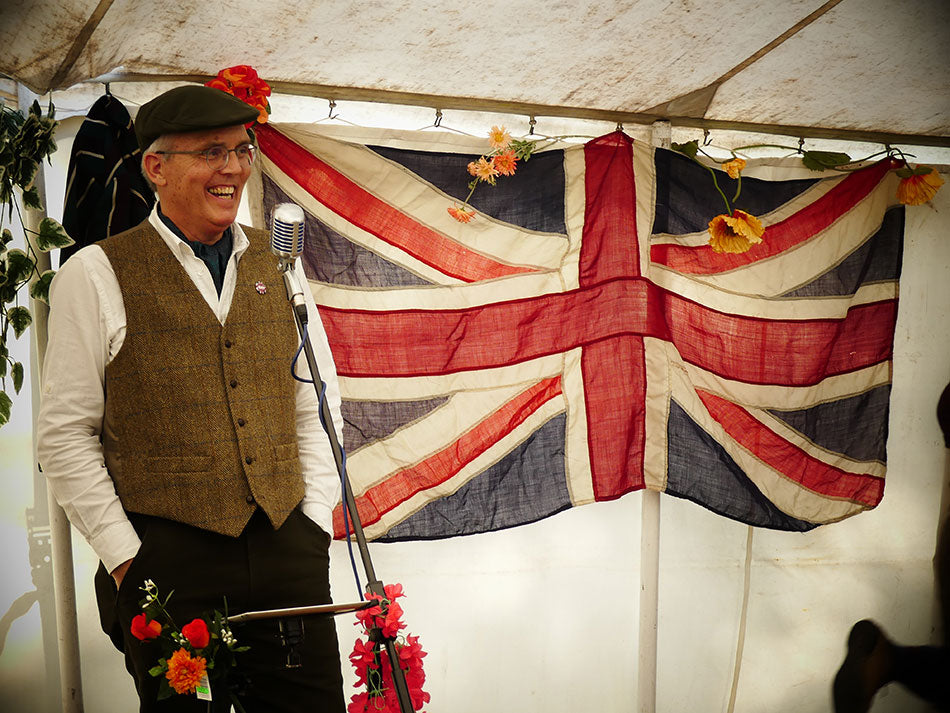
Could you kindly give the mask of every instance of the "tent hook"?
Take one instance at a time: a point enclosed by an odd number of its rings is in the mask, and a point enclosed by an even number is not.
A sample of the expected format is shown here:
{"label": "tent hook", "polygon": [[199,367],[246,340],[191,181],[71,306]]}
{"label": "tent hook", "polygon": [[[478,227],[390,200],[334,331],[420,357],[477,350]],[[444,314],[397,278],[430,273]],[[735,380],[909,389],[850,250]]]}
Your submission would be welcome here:
{"label": "tent hook", "polygon": [[798,145],[798,148],[799,152],[803,152],[804,141],[804,137],[800,137]]}
{"label": "tent hook", "polygon": [[708,128],[703,128],[703,146],[708,146],[711,140],[710,137],[710,132]]}
{"label": "tent hook", "polygon": [[110,89],[110,85],[109,81],[104,83],[105,92],[106,96],[107,96],[111,97],[112,95]]}
{"label": "tent hook", "polygon": [[329,106],[328,119],[336,119],[338,115],[334,116],[333,112],[336,107],[336,102],[332,98],[328,100]]}
{"label": "tent hook", "polygon": [[619,132],[623,132],[624,130],[623,123],[619,121],[618,120],[615,131]]}
{"label": "tent hook", "polygon": [[436,127],[440,127],[442,119],[442,110],[437,108],[435,112],[435,118],[433,126]]}
{"label": "tent hook", "polygon": [[536,123],[536,119],[534,115],[529,115],[529,135],[534,135],[534,130]]}

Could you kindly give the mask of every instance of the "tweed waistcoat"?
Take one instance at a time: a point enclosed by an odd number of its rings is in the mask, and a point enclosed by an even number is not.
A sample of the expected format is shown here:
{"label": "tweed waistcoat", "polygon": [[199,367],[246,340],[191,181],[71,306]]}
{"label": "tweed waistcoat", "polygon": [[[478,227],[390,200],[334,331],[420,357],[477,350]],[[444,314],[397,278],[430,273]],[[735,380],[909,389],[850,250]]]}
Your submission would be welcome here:
{"label": "tweed waistcoat", "polygon": [[[302,498],[304,489],[296,442],[295,389],[289,366],[297,345],[297,333],[275,258],[268,252],[265,232],[245,228],[251,244],[239,262],[236,288],[225,325],[221,323],[155,229],[148,222],[99,243],[114,269],[126,310],[127,328],[123,345],[105,371],[106,404],[103,437],[106,464],[125,510],[166,518],[230,536],[239,535],[259,505],[277,528]],[[255,288],[258,281],[265,283],[265,292]]]}

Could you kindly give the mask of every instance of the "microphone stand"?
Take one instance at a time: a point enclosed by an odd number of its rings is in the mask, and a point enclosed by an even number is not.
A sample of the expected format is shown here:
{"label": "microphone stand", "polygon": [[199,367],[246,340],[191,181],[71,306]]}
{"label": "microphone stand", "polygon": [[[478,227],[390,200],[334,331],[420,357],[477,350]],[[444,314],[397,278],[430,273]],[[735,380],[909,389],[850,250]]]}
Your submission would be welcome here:
{"label": "microphone stand", "polygon": [[[281,258],[279,268],[283,275],[288,299],[292,304],[296,324],[303,346],[321,411],[322,420],[342,483],[343,501],[348,513],[363,565],[369,592],[385,598],[383,583],[377,579],[368,548],[357,507],[348,476],[343,467],[342,448],[337,437],[328,402],[321,397],[319,370],[309,338],[306,334],[307,310],[301,285],[293,266],[296,259]],[[377,645],[384,644],[391,666],[393,680],[402,713],[414,713],[404,672],[399,663],[399,657],[392,639],[382,637],[381,632],[376,630],[369,636]]]}

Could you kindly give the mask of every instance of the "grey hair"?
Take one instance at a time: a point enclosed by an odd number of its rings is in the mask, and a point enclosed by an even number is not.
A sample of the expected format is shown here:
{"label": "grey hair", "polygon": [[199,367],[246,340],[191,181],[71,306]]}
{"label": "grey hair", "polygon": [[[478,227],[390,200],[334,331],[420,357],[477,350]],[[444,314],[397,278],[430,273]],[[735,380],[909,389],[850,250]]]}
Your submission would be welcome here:
{"label": "grey hair", "polygon": [[174,149],[174,135],[166,134],[160,136],[154,140],[142,154],[141,166],[141,172],[146,182],[153,193],[156,192],[156,187],[147,174],[144,165],[144,159],[146,154],[151,153],[160,153],[164,151],[170,151]]}

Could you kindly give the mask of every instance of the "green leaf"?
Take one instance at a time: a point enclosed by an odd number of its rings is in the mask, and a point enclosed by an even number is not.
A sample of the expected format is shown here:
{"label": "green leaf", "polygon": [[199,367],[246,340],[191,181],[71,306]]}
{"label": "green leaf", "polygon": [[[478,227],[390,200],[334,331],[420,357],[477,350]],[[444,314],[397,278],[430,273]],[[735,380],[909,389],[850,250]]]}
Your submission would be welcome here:
{"label": "green leaf", "polygon": [[2,237],[0,237],[0,241],[2,241],[2,245],[6,245],[13,241],[13,236],[12,232],[8,229],[3,229],[2,233]]}
{"label": "green leaf", "polygon": [[18,285],[29,278],[33,271],[35,263],[31,257],[24,251],[18,247],[8,251],[5,256],[6,264],[6,284],[13,285]]}
{"label": "green leaf", "polygon": [[16,362],[13,366],[11,373],[14,386],[15,392],[19,393],[22,387],[24,379],[24,368],[22,363]]}
{"label": "green leaf", "polygon": [[900,178],[904,179],[916,175],[926,175],[930,173],[934,170],[932,167],[924,165],[919,165],[913,169],[909,165],[905,165],[904,167],[896,171],[896,175]]}
{"label": "green leaf", "polygon": [[509,144],[509,148],[514,151],[518,159],[524,161],[528,161],[533,154],[537,144],[537,141],[525,140],[514,140]]}
{"label": "green leaf", "polygon": [[690,158],[695,159],[698,153],[699,146],[698,144],[698,140],[693,140],[685,143],[672,143],[671,146],[672,150],[682,153]]}
{"label": "green leaf", "polygon": [[148,674],[154,677],[159,676],[167,670],[167,664],[159,664],[149,669]]}
{"label": "green leaf", "polygon": [[814,151],[807,151],[803,153],[802,161],[805,167],[813,171],[821,171],[832,168],[851,163],[851,159],[849,155],[845,153],[836,152]]}
{"label": "green leaf", "polygon": [[34,299],[49,304],[49,295],[50,285],[56,271],[51,270],[46,270],[40,276],[30,287],[29,294]]}
{"label": "green leaf", "polygon": [[0,426],[4,425],[9,421],[12,405],[12,401],[5,391],[0,391]]}
{"label": "green leaf", "polygon": [[33,187],[23,191],[22,194],[23,201],[26,208],[41,210],[43,206],[37,188]]}
{"label": "green leaf", "polygon": [[47,252],[55,248],[62,248],[74,244],[73,239],[69,237],[62,225],[58,221],[47,217],[42,220],[39,227],[39,233],[36,238],[37,246],[42,252]]}
{"label": "green leaf", "polygon": [[7,359],[0,359],[0,378],[4,378],[7,373]]}
{"label": "green leaf", "polygon": [[20,306],[16,306],[9,309],[7,313],[7,317],[14,330],[15,335],[18,339],[32,323],[32,316],[30,312],[26,307]]}

